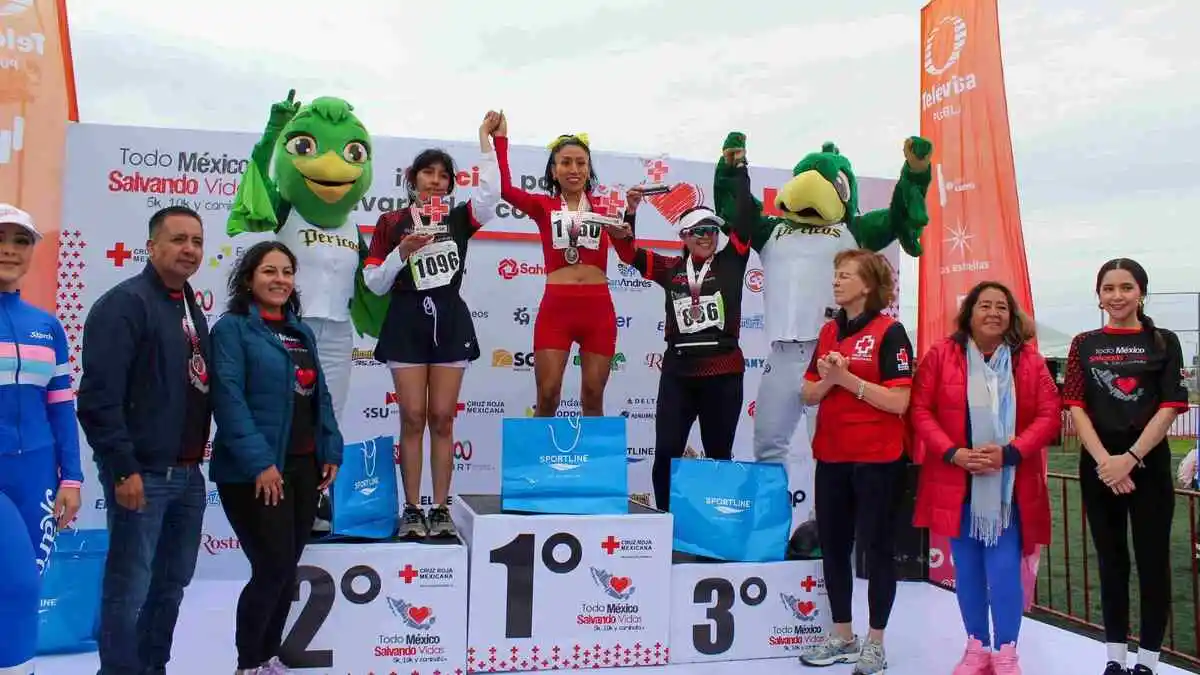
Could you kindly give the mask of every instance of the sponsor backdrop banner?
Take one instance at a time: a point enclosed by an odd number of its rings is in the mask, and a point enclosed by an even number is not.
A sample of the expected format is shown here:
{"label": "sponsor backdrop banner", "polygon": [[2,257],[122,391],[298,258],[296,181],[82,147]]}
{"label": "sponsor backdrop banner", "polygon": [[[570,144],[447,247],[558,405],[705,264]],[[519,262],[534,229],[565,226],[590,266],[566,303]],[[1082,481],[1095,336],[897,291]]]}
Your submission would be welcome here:
{"label": "sponsor backdrop banner", "polygon": [[[141,270],[146,263],[147,220],[154,211],[169,204],[185,204],[200,212],[206,225],[205,262],[191,282],[210,323],[219,319],[225,305],[227,276],[241,251],[269,235],[225,236],[225,221],[256,134],[76,124],[69,130],[60,268],[64,324],[77,351],[87,310],[106,289]],[[481,343],[482,357],[467,370],[456,418],[454,493],[499,494],[502,418],[531,415],[536,393],[533,371],[532,331],[544,285],[544,268],[533,222],[504,202],[470,246],[463,287]],[[654,418],[663,343],[664,293],[612,255],[608,271],[618,318],[618,346],[606,395],[606,414],[627,416],[629,488],[634,497],[651,502],[650,470],[654,449]],[[458,166],[456,199],[468,199],[478,183],[478,144],[399,138],[375,138],[375,182],[354,216],[368,235],[381,213],[405,206],[402,171],[419,151],[434,145],[450,151]],[[373,359],[374,340],[358,337],[352,383],[342,421],[346,442],[362,441],[384,433],[399,438],[399,409],[387,368]],[[741,341],[747,358],[744,400],[734,457],[750,460],[755,395],[769,348],[763,336],[762,293],[766,280],[756,255],[746,272]],[[613,188],[641,183],[652,173],[661,181],[695,183],[711,205],[712,163],[597,153],[594,159],[601,182]],[[243,578],[249,571],[212,486],[198,573],[202,577]],[[670,212],[670,199],[662,198],[639,208],[638,238],[674,248],[679,240],[658,209]],[[513,180],[526,189],[536,190],[548,156],[543,148],[513,147],[511,153]],[[103,527],[103,501],[90,460],[80,527]],[[811,467],[797,462],[790,471],[796,523],[808,518]],[[894,181],[868,178],[860,180],[863,210],[887,205]],[[791,175],[784,169],[753,168],[755,191],[770,205],[776,188]],[[565,377],[560,415],[579,415],[579,369],[574,362]],[[885,251],[894,269],[897,265],[898,246]],[[701,451],[698,426],[691,437],[691,448]],[[799,427],[795,442],[808,445],[803,425]],[[426,505],[431,493],[426,469],[423,492]]]}
{"label": "sponsor backdrop banner", "polygon": [[[918,353],[923,355],[933,342],[949,334],[959,305],[972,286],[983,280],[1001,281],[1012,290],[1020,306],[1033,318],[1033,305],[1021,224],[1004,85],[996,0],[936,0],[922,8],[921,133],[934,143],[934,184],[927,195],[930,223],[923,236],[924,251],[919,263],[918,322]],[[951,586],[953,582],[953,567],[946,538],[935,536],[931,538],[930,579]]]}
{"label": "sponsor backdrop banner", "polygon": [[65,0],[0,0],[0,202],[15,204],[32,215],[45,239],[36,247],[31,270],[22,290],[23,298],[49,311],[55,310],[58,237],[62,200],[63,157],[68,121],[77,119]]}

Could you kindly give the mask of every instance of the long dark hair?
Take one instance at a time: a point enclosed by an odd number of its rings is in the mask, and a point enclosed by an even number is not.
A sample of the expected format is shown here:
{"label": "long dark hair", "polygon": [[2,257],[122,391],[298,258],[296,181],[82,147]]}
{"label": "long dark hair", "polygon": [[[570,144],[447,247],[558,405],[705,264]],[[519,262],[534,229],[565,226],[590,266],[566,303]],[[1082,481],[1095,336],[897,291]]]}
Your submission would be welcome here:
{"label": "long dark hair", "polygon": [[453,159],[450,154],[439,148],[429,148],[419,153],[405,172],[404,176],[407,187],[409,199],[414,199],[417,194],[416,176],[424,169],[440,163],[444,169],[449,175],[450,179],[446,196],[453,194],[456,184],[456,171]]}
{"label": "long dark hair", "polygon": [[1095,292],[1099,296],[1104,276],[1110,271],[1119,270],[1124,270],[1130,273],[1139,288],[1141,295],[1138,303],[1137,316],[1147,334],[1152,335],[1154,346],[1158,349],[1165,349],[1165,342],[1154,322],[1144,311],[1144,300],[1148,293],[1148,275],[1142,265],[1130,258],[1115,258],[1104,263],[1099,269],[1096,279]]}
{"label": "long dark hair", "polygon": [[598,180],[588,145],[576,136],[567,135],[560,138],[551,151],[546,166],[544,174],[545,185],[550,186],[550,191],[553,196],[560,196],[562,187],[554,176],[554,167],[556,163],[557,156],[561,149],[568,146],[576,146],[582,148],[588,156],[589,177],[584,186],[584,193],[589,195]]}
{"label": "long dark hair", "polygon": [[971,318],[981,295],[985,290],[994,289],[1004,294],[1009,309],[1010,319],[1009,325],[1001,338],[1015,354],[1026,343],[1035,336],[1036,330],[1034,323],[1018,304],[1014,295],[1006,285],[996,281],[984,281],[975,285],[964,298],[960,306],[955,322],[956,329],[954,339],[965,345],[971,334]]}
{"label": "long dark hair", "polygon": [[[278,251],[284,254],[289,260],[295,273],[297,266],[296,258],[287,246],[277,241],[271,240],[256,243],[244,252],[229,275],[227,288],[228,292],[227,311],[231,313],[246,315],[254,303],[252,285],[255,272],[267,254],[273,251]],[[301,317],[301,307],[298,292],[294,287],[285,305],[285,312],[289,310],[297,316]]]}

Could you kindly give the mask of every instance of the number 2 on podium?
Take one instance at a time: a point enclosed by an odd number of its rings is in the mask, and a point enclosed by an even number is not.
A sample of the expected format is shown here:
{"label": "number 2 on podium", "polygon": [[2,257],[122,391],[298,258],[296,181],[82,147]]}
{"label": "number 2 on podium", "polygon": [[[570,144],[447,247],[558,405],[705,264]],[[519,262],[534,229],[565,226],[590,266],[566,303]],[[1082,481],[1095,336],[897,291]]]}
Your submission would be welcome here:
{"label": "number 2 on podium", "polygon": [[[730,581],[722,578],[705,578],[696,583],[693,594],[693,603],[700,605],[713,604],[706,609],[706,616],[713,624],[693,624],[693,646],[700,654],[711,655],[722,654],[732,646],[735,634],[735,620],[731,612],[735,599],[734,590]],[[749,607],[757,606],[763,602],[767,594],[767,586],[763,579],[756,577],[749,577],[740,585],[739,594],[742,602]],[[755,596],[750,594],[751,589],[755,589]]]}
{"label": "number 2 on podium", "polygon": [[[505,637],[509,639],[532,638],[534,567],[534,534],[524,533],[517,536],[507,544],[490,552],[490,563],[504,565],[507,571],[506,598]],[[546,539],[541,548],[541,560],[546,569],[555,574],[567,574],[575,570],[582,560],[582,545],[576,537],[567,533],[556,533]],[[566,546],[569,552],[567,560],[560,562],[553,555],[559,546]]]}

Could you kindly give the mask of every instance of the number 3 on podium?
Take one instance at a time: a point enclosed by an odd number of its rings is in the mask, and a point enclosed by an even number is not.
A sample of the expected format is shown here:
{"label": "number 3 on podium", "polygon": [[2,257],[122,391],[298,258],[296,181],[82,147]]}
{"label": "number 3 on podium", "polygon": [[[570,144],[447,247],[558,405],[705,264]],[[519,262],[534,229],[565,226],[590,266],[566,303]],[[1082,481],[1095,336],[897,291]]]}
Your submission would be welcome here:
{"label": "number 3 on podium", "polygon": [[[733,585],[728,580],[721,578],[705,578],[696,583],[693,594],[693,602],[698,605],[706,605],[713,602],[706,610],[706,617],[712,624],[693,624],[693,646],[700,654],[711,655],[722,654],[732,646],[735,635],[735,621],[731,610],[735,600]],[[757,606],[763,602],[767,594],[767,586],[763,579],[756,577],[749,577],[740,585],[739,594],[743,604],[750,607]],[[750,595],[753,588],[755,595]]]}
{"label": "number 3 on podium", "polygon": [[[511,639],[532,638],[534,575],[534,534],[524,533],[517,536],[506,545],[490,551],[490,563],[504,565],[507,571],[506,598],[505,637]],[[567,533],[556,533],[546,539],[541,548],[541,562],[548,571],[557,574],[567,574],[575,570],[582,560],[582,545],[576,537]],[[554,555],[559,546],[566,546],[569,553],[565,561],[559,562]]]}

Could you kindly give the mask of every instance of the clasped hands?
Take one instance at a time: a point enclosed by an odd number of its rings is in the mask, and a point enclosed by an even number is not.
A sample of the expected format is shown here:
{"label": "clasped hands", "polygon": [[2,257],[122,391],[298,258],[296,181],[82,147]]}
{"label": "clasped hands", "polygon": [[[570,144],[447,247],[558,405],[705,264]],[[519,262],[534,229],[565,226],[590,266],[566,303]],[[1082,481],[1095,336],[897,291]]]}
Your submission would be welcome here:
{"label": "clasped hands", "polygon": [[1136,488],[1129,474],[1137,464],[1134,457],[1127,453],[1117,455],[1106,455],[1098,464],[1096,470],[1099,477],[1115,494],[1129,494]]}
{"label": "clasped hands", "polygon": [[959,448],[955,453],[952,460],[955,465],[973,474],[986,474],[998,471],[1003,468],[1003,447],[994,443],[987,443],[978,448]]}
{"label": "clasped hands", "polygon": [[848,367],[849,361],[845,356],[836,351],[832,351],[816,361],[816,365],[819,377],[833,385],[847,387],[854,383],[854,378],[849,372]]}

